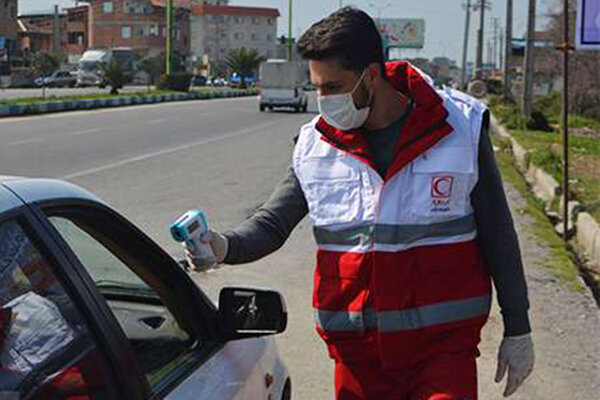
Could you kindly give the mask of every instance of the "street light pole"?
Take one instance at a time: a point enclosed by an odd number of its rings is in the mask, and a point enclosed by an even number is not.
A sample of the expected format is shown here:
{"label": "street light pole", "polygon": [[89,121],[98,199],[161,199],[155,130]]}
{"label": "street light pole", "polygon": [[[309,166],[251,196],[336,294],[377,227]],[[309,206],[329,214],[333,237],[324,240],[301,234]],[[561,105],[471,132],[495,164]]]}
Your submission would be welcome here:
{"label": "street light pole", "polygon": [[166,22],[167,28],[165,56],[165,69],[166,75],[170,75],[172,72],[172,55],[173,23],[173,0],[168,0],[167,4],[166,13]]}
{"label": "street light pole", "polygon": [[460,82],[461,90],[464,90],[466,85],[466,73],[467,61],[468,41],[470,25],[471,0],[467,0],[466,6],[466,13],[465,30],[463,42],[462,66],[461,75],[461,80]]}
{"label": "street light pole", "polygon": [[292,22],[293,4],[293,0],[289,0],[289,12],[288,41],[288,60],[292,61],[293,53],[292,30],[293,29]]}
{"label": "street light pole", "polygon": [[511,90],[510,85],[511,82],[510,77],[510,64],[512,48],[512,33],[513,11],[513,0],[507,0],[506,7],[505,47],[504,52],[504,79],[503,96],[505,103],[509,99]]}

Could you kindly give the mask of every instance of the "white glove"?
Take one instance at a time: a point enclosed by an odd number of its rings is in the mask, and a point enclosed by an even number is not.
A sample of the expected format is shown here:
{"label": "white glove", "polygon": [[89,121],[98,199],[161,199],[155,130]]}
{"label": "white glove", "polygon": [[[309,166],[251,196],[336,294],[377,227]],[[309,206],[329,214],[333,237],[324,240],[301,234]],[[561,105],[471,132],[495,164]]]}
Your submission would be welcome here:
{"label": "white glove", "polygon": [[223,262],[227,254],[228,248],[228,241],[225,236],[212,230],[210,230],[203,234],[200,239],[204,244],[210,244],[214,255],[214,257],[210,257],[205,254],[198,254],[191,248],[184,244],[185,250],[185,255],[189,265],[194,267],[198,271],[205,271]]}
{"label": "white glove", "polygon": [[507,384],[504,393],[504,398],[512,395],[529,375],[532,371],[534,366],[534,345],[530,334],[520,336],[506,337],[501,342],[498,354],[498,365],[495,380],[498,383],[502,381],[508,369],[508,375]]}

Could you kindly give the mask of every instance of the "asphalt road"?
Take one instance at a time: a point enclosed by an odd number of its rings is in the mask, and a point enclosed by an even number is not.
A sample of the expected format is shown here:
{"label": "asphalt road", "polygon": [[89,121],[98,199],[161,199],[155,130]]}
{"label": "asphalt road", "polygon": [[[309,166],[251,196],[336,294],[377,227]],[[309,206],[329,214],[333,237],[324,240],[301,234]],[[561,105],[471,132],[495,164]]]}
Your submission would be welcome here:
{"label": "asphalt road", "polygon": [[[0,120],[0,174],[63,178],[89,189],[113,205],[173,254],[180,255],[180,247],[169,238],[168,227],[171,221],[186,210],[200,208],[206,211],[214,228],[218,230],[233,228],[253,212],[265,200],[286,171],[292,153],[292,140],[301,125],[311,119],[313,115],[279,112],[259,113],[255,98],[246,98],[165,104]],[[597,309],[590,294],[569,292],[538,265],[548,251],[525,229],[530,222],[518,210],[523,209],[523,198],[509,189],[509,200],[515,214],[530,286],[534,338],[538,352],[536,372],[513,399],[575,399],[594,398],[600,388],[600,322]],[[275,288],[283,293],[287,301],[290,319],[288,331],[277,338],[280,351],[290,369],[294,382],[295,399],[333,399],[333,366],[312,326],[311,292],[314,263],[314,245],[308,223],[305,219],[280,251],[258,262],[240,267],[226,267],[206,274],[194,274],[195,280],[213,299],[222,286],[240,284],[250,286]],[[493,383],[497,347],[502,336],[501,319],[496,308],[483,334],[479,377],[481,399],[501,399],[501,387]]]}
{"label": "asphalt road", "polygon": [[[291,158],[293,139],[300,126],[312,118],[314,114],[298,114],[286,112],[259,112],[256,98],[186,102],[50,115],[20,119],[0,119],[0,174],[67,179],[97,194],[114,206],[172,254],[181,255],[180,245],[172,241],[168,232],[169,225],[178,216],[189,209],[201,208],[206,211],[214,228],[218,230],[232,229],[264,201],[285,173]],[[277,289],[284,294],[290,317],[288,330],[278,338],[279,348],[293,375],[295,399],[333,399],[333,367],[312,326],[312,277],[314,265],[314,247],[309,226],[305,219],[298,227],[284,248],[272,256],[251,265],[223,268],[206,274],[194,274],[197,282],[212,298],[216,298],[219,289],[226,285],[242,285]]]}

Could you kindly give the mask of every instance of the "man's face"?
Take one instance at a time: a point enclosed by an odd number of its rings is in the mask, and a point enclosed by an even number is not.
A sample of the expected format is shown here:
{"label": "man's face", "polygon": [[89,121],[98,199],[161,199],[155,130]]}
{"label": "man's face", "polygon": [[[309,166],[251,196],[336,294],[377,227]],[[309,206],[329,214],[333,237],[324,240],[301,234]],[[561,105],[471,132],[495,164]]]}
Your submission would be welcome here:
{"label": "man's face", "polygon": [[[362,72],[357,72],[350,70],[344,68],[338,60],[310,60],[309,65],[311,78],[311,82],[316,86],[318,96],[324,96],[349,93],[355,88],[361,76]],[[353,95],[355,106],[359,109],[367,106],[369,99],[369,92],[366,81],[370,80],[370,75],[368,70]]]}

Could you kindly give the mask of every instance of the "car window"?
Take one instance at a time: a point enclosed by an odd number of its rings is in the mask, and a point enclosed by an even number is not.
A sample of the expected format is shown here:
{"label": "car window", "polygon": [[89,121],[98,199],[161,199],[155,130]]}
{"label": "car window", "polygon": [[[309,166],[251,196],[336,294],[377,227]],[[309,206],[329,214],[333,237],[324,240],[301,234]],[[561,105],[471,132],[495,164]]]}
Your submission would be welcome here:
{"label": "car window", "polygon": [[52,216],[48,218],[70,247],[93,280],[126,335],[138,358],[138,362],[152,390],[157,393],[182,370],[189,369],[190,365],[197,363],[197,349],[199,344],[194,336],[182,328],[154,288],[134,273],[130,264],[134,262],[135,255],[120,252],[118,256],[95,237],[93,228],[62,216]]}
{"label": "car window", "polygon": [[103,399],[116,398],[109,368],[100,351],[96,346],[84,319],[56,276],[52,265],[40,252],[20,223],[14,221],[0,222],[0,393],[8,398],[33,399]]}

